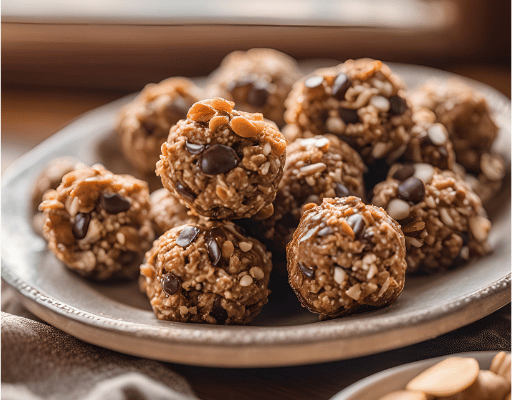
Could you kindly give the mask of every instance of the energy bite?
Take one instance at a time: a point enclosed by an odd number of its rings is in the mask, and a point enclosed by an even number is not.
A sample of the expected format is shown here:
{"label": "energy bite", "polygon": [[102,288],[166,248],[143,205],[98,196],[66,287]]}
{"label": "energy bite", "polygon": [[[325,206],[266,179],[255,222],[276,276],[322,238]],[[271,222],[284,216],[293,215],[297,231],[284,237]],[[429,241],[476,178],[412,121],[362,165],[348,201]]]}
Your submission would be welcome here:
{"label": "energy bite", "polygon": [[173,228],[184,224],[198,221],[200,218],[194,215],[184,206],[165,188],[161,188],[151,193],[150,197],[151,207],[149,215],[149,219],[151,220],[156,235],[159,236],[165,232]]}
{"label": "energy bite", "polygon": [[99,164],[89,168],[76,170],[65,175],[57,189],[48,191],[45,195],[40,207],[46,218],[44,233],[50,250],[67,266],[81,275],[103,281],[113,276],[135,277],[145,252],[151,247],[154,235],[148,216],[150,205],[147,184],[128,175],[115,175]]}
{"label": "energy bite", "polygon": [[455,161],[455,153],[453,149],[453,145],[449,138],[448,132],[445,126],[437,121],[436,115],[431,111],[425,108],[417,109],[413,109],[412,119],[414,124],[411,130],[411,137],[406,150],[401,158],[407,162],[422,163],[427,163],[442,169],[453,169]]}
{"label": "energy bite", "polygon": [[234,103],[220,98],[197,102],[189,111],[186,120],[181,120],[171,129],[168,140],[162,146],[162,154],[158,163],[156,173],[161,177],[163,185],[177,197],[181,203],[190,208],[199,215],[216,219],[226,219],[249,218],[258,213],[260,217],[267,217],[273,213],[272,205],[278,185],[281,179],[286,156],[286,141],[275,125],[264,121],[262,114],[251,114],[234,110]]}
{"label": "energy bite", "polygon": [[201,90],[190,80],[179,77],[165,79],[157,84],[148,84],[135,99],[121,110],[116,125],[116,129],[120,137],[121,149],[123,155],[129,163],[142,172],[152,174],[155,170],[155,165],[159,158],[162,143],[167,139],[170,128],[180,120],[185,118],[190,107],[196,102],[203,98]]}
{"label": "energy bite", "polygon": [[59,185],[64,175],[76,169],[80,169],[87,168],[87,166],[74,157],[59,157],[49,162],[38,176],[32,190],[31,200],[33,216],[32,221],[33,230],[42,237],[45,218],[43,213],[38,210],[39,206],[43,199],[44,194],[49,190],[56,189]]}
{"label": "energy bite", "polygon": [[277,50],[262,48],[255,48],[247,51],[236,51],[229,54],[224,58],[219,68],[210,77],[207,91],[210,97],[220,97],[234,101],[240,110],[255,113],[262,113],[264,117],[273,121],[279,126],[283,126],[284,122],[283,116],[285,108],[284,102],[293,85],[301,76],[297,63],[293,58]]}
{"label": "energy bite", "polygon": [[391,168],[388,179],[375,187],[372,204],[385,209],[390,216],[399,222],[404,233],[407,250],[408,272],[424,271],[431,272],[467,261],[470,257],[483,255],[489,251],[487,238],[492,224],[486,217],[479,198],[462,178],[453,172],[439,169],[427,164],[397,165]]}
{"label": "energy bite", "polygon": [[333,135],[326,135],[310,138],[301,138],[287,146],[287,158],[282,179],[274,203],[274,214],[269,218],[261,221],[261,230],[266,238],[273,241],[276,248],[284,251],[287,244],[292,238],[293,234],[299,223],[303,204],[311,203],[320,204],[324,198],[346,197],[351,194],[364,199],[364,191],[363,174],[366,168],[360,156],[350,146]]}
{"label": "energy bite", "polygon": [[481,95],[457,79],[445,82],[430,81],[410,95],[410,100],[414,107],[429,109],[434,112],[439,122],[446,126],[455,151],[457,162],[463,165],[468,171],[480,173],[480,159],[483,154],[489,152],[498,133],[498,128],[492,118],[486,99]]}
{"label": "energy bite", "polygon": [[196,223],[183,225],[169,230],[156,241],[151,250],[146,253],[145,261],[141,268],[141,273],[146,279],[146,291],[156,315],[160,319],[183,322],[205,322],[215,324],[244,324],[250,322],[260,311],[267,302],[267,298],[270,292],[267,288],[272,267],[271,255],[260,242],[242,234],[231,221],[221,222],[203,220]]}
{"label": "energy bite", "polygon": [[388,66],[379,61],[368,59],[349,60],[332,68],[319,69],[295,84],[286,101],[285,121],[291,125],[286,128],[288,140],[298,137],[307,137],[328,132],[337,135],[358,151],[368,164],[380,159],[386,159],[389,164],[398,158],[405,150],[410,137],[410,131],[412,124],[411,111],[403,91],[404,86],[397,76],[392,73]]}
{"label": "energy bite", "polygon": [[289,283],[304,307],[313,312],[333,317],[347,315],[355,311],[360,305],[383,306],[392,303],[399,295],[403,289],[406,266],[404,237],[399,225],[381,209],[370,205],[366,205],[358,198],[351,196],[337,199],[324,199],[321,205],[310,204],[306,205],[299,225],[287,247]]}

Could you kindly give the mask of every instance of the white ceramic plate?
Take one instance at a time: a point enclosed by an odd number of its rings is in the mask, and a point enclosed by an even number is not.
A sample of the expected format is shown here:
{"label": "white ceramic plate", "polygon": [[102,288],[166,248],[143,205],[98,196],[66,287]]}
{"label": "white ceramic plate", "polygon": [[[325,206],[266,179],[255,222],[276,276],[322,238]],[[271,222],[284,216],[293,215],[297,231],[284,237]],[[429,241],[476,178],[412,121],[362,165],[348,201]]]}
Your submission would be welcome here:
{"label": "white ceramic plate", "polygon": [[495,351],[486,351],[484,352],[477,352],[461,353],[424,360],[403,365],[386,370],[370,376],[348,387],[334,396],[331,400],[378,400],[383,396],[393,391],[404,389],[407,383],[426,369],[449,357],[460,357],[475,358],[479,363],[481,369],[489,369],[493,358],[499,352]]}
{"label": "white ceramic plate", "polygon": [[[261,314],[248,326],[216,326],[204,324],[185,324],[156,320],[144,295],[139,292],[135,282],[96,283],[83,279],[67,269],[47,250],[44,240],[33,233],[30,224],[30,191],[36,176],[46,163],[59,156],[74,156],[88,163],[101,162],[115,173],[132,172],[117,155],[117,146],[111,130],[119,107],[129,101],[129,97],[104,106],[86,114],[43,143],[16,162],[5,174],[2,181],[2,278],[17,290],[26,307],[45,321],[87,342],[132,355],[193,365],[243,367],[294,365],[352,358],[405,346],[432,338],[475,321],[493,312],[510,301],[510,190],[508,185],[496,199],[490,214],[493,226],[489,239],[494,249],[493,254],[441,275],[408,278],[403,293],[392,306],[339,319],[318,322],[317,316],[301,308],[290,288],[278,279],[271,282],[272,293]],[[498,147],[509,161],[510,155],[510,101],[500,93],[484,85],[465,79],[469,84],[485,94],[501,128]],[[416,66],[390,65],[411,88],[432,77],[443,79],[454,76],[441,71]]]}

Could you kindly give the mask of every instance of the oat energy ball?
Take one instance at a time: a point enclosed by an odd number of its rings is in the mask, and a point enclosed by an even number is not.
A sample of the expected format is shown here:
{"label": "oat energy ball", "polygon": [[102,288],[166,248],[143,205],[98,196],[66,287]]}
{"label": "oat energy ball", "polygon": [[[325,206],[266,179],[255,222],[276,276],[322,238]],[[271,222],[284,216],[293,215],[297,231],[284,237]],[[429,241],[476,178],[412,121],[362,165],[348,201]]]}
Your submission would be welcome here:
{"label": "oat energy ball", "polygon": [[32,225],[35,232],[42,236],[45,218],[43,213],[38,210],[40,204],[43,200],[43,195],[49,190],[56,189],[59,185],[64,175],[76,169],[80,169],[87,168],[87,166],[74,157],[60,157],[51,161],[46,165],[38,176],[34,184],[32,191],[31,200],[33,216],[32,221]]}
{"label": "oat energy ball", "polygon": [[463,179],[452,171],[438,169],[427,164],[397,165],[391,168],[388,179],[375,187],[372,203],[385,209],[390,216],[399,222],[404,233],[407,250],[408,272],[424,271],[430,272],[455,265],[467,260],[473,256],[481,256],[489,251],[487,239],[491,224],[485,215],[480,199]]}
{"label": "oat energy ball", "polygon": [[258,112],[263,114],[265,118],[272,120],[279,126],[283,126],[284,122],[283,116],[285,108],[284,102],[293,85],[301,76],[296,61],[291,57],[277,50],[262,48],[256,48],[246,51],[236,51],[229,54],[224,58],[219,68],[211,75],[207,91],[211,97],[221,97],[235,102],[238,109],[253,113]]}
{"label": "oat energy ball", "polygon": [[145,262],[141,267],[141,274],[146,278],[146,291],[156,315],[160,319],[183,322],[202,322],[222,324],[242,324],[250,322],[260,311],[267,302],[269,276],[272,268],[271,255],[260,242],[240,233],[239,229],[230,221],[220,222],[203,220],[197,223],[183,225],[169,230],[155,242],[152,249],[146,253]]}
{"label": "oat energy ball", "polygon": [[492,118],[486,99],[480,94],[476,92],[462,82],[457,80],[443,82],[431,81],[411,94],[410,99],[414,106],[420,108],[426,108],[434,112],[439,122],[446,126],[455,150],[457,162],[463,165],[470,172],[480,172],[480,159],[483,154],[489,152],[498,132],[498,128]]}
{"label": "oat energy ball", "polygon": [[431,111],[425,108],[417,109],[413,108],[413,112],[412,119],[414,124],[411,130],[411,137],[406,150],[401,158],[407,162],[422,163],[427,163],[442,169],[453,169],[455,161],[455,153],[446,127],[437,121],[436,115]]}
{"label": "oat energy ball", "polygon": [[289,283],[304,307],[313,312],[333,317],[347,315],[355,311],[360,305],[383,306],[392,303],[399,295],[403,289],[406,266],[404,237],[399,225],[381,209],[370,205],[366,205],[358,198],[352,196],[338,199],[325,199],[319,207],[313,204],[306,205],[299,226],[287,248]]}
{"label": "oat energy ball", "polygon": [[372,163],[377,159],[385,159],[390,163],[398,158],[405,150],[410,137],[410,130],[412,125],[410,108],[404,96],[402,82],[391,71],[388,66],[379,61],[368,59],[350,60],[331,68],[319,69],[295,84],[285,103],[287,108],[285,115],[286,122],[292,125],[286,129],[290,136],[286,139],[300,136],[307,137],[328,132],[337,135],[359,152],[367,163]]}
{"label": "oat energy ball", "polygon": [[49,248],[64,264],[81,275],[99,280],[104,280],[113,276],[135,277],[144,254],[151,246],[154,235],[148,216],[150,204],[147,183],[126,175],[115,175],[100,165],[96,165],[90,168],[77,170],[65,175],[57,189],[47,192],[40,207],[46,218],[44,234],[49,244]]}
{"label": "oat energy ball", "polygon": [[150,197],[151,207],[149,217],[152,222],[155,234],[159,236],[173,228],[188,223],[192,223],[198,221],[200,217],[198,217],[189,212],[189,210],[179,202],[177,198],[173,195],[165,188],[161,188],[151,193]]}
{"label": "oat energy ball", "polygon": [[266,238],[273,241],[274,246],[284,251],[287,244],[292,239],[293,233],[298,226],[303,205],[309,203],[321,204],[324,198],[343,197],[353,195],[364,199],[364,191],[363,174],[366,168],[360,156],[348,145],[333,135],[325,135],[312,138],[301,138],[287,146],[287,158],[282,179],[274,203],[274,214],[269,218],[261,221],[261,231]]}
{"label": "oat energy ball", "polygon": [[192,209],[196,214],[217,219],[227,219],[248,218],[259,212],[264,217],[272,214],[272,205],[278,185],[281,179],[286,156],[286,141],[274,124],[265,122],[261,114],[251,114],[233,110],[234,103],[219,98],[197,102],[189,111],[186,120],[181,120],[171,129],[168,140],[162,146],[162,154],[157,165],[157,174],[161,177],[163,185],[169,190],[186,206]]}
{"label": "oat energy ball", "polygon": [[155,165],[159,158],[162,143],[167,139],[170,128],[180,120],[185,118],[190,107],[196,102],[203,98],[201,91],[195,84],[187,79],[179,77],[165,79],[157,84],[148,84],[136,98],[122,109],[117,120],[116,129],[120,137],[121,149],[124,157],[137,169],[145,173],[154,173]]}

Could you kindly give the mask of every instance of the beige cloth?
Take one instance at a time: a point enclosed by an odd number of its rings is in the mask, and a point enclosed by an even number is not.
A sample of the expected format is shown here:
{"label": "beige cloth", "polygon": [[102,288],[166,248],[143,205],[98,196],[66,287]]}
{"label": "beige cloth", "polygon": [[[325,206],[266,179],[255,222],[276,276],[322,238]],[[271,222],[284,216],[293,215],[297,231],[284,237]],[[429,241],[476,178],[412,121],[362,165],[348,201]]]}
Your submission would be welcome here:
{"label": "beige cloth", "polygon": [[[165,363],[142,359],[118,353],[85,343],[57,329],[43,323],[22,317],[2,312],[1,327],[1,360],[2,400],[70,400],[74,399],[99,400],[182,400],[197,399],[185,379],[176,373]],[[8,309],[10,304],[1,304]]]}

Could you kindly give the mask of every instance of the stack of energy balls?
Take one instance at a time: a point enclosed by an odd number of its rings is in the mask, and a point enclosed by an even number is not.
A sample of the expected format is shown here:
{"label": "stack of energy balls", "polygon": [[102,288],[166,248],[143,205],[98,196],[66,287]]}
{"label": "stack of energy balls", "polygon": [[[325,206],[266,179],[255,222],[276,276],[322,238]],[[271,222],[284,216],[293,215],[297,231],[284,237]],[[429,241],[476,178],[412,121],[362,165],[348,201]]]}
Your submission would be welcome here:
{"label": "stack of energy balls", "polygon": [[436,272],[488,253],[487,237],[491,226],[482,204],[499,192],[506,170],[504,161],[490,150],[498,132],[484,98],[460,83],[430,83],[409,94],[400,79],[382,62],[370,59],[349,60],[337,66],[320,69],[302,78],[295,59],[269,48],[230,53],[202,90],[186,78],[171,78],[148,87],[120,112],[117,125],[123,156],[143,174],[155,169],[164,187],[150,194],[146,183],[127,175],[115,175],[98,165],[89,168],[73,160],[62,161],[61,175],[53,162],[50,173],[42,172],[32,201],[37,205],[47,187],[35,221],[44,220],[44,234],[52,251],[69,267],[82,275],[98,279],[132,275],[134,270],[140,270],[142,285],[158,318],[175,321],[237,324],[250,322],[268,301],[272,256],[286,253],[288,281],[303,306],[324,318],[348,315],[363,305],[382,307],[395,301],[404,287],[405,273]]}

